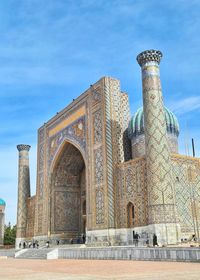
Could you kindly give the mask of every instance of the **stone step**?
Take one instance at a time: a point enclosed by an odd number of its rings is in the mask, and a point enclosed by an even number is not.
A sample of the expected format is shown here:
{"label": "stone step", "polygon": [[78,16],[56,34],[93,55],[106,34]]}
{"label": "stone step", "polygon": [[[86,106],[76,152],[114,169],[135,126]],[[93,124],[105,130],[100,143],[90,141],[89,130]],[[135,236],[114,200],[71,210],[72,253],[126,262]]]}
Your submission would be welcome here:
{"label": "stone step", "polygon": [[15,258],[20,259],[47,259],[47,254],[51,251],[53,250],[51,249],[24,249],[26,250],[22,250],[21,249],[20,254],[16,255]]}

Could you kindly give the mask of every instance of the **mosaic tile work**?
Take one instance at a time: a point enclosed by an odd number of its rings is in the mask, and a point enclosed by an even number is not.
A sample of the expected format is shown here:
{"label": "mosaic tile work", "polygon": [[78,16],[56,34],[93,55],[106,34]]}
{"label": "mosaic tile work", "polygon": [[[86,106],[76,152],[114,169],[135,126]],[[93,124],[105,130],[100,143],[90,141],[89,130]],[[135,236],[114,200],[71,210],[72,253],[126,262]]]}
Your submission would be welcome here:
{"label": "mosaic tile work", "polygon": [[[128,135],[131,140],[132,146],[132,158],[135,158],[140,157],[145,155],[145,145],[144,124],[144,118],[143,107],[140,107],[135,113],[134,115],[129,122]],[[179,125],[178,121],[176,117],[168,108],[164,107],[165,113],[165,117],[167,128],[167,136],[169,148],[171,153],[178,153],[178,143],[179,129]]]}
{"label": "mosaic tile work", "polygon": [[[147,218],[148,200],[146,184],[146,165],[144,157],[143,159],[132,160],[124,164],[119,164],[117,171],[117,199],[116,203],[117,215],[117,222],[119,227],[133,227],[142,226],[147,224]],[[128,216],[129,215],[127,206],[130,202],[134,207],[134,219],[132,225],[129,225]]]}
{"label": "mosaic tile work", "polygon": [[101,224],[104,223],[104,196],[102,191],[98,190],[96,193],[96,222],[97,224]]}
{"label": "mosaic tile work", "polygon": [[54,202],[56,206],[55,211],[54,227],[56,231],[56,232],[69,230],[72,231],[78,231],[79,227],[79,215],[80,211],[79,207],[74,207],[74,205],[79,206],[80,206],[80,196],[78,192],[66,192],[58,191],[60,192],[55,192],[55,196],[54,197],[55,201]]}
{"label": "mosaic tile work", "polygon": [[85,180],[85,175],[82,175],[82,172],[85,172],[84,161],[81,154],[78,149],[71,144],[67,143],[64,147],[61,157],[59,158],[52,175],[51,198],[51,213],[52,218],[51,223],[51,232],[57,233],[62,232],[68,231],[81,233],[81,214],[81,195],[85,190],[85,184],[83,180]]}
{"label": "mosaic tile work", "polygon": [[27,212],[27,219],[26,232],[26,236],[30,238],[30,236],[31,238],[34,232],[34,228],[35,212],[35,196],[30,198],[27,201],[27,207],[28,211]]}
{"label": "mosaic tile work", "polygon": [[121,145],[123,149],[122,152],[124,157],[123,161],[127,161],[131,159],[131,142],[128,136],[128,128],[130,120],[130,112],[128,95],[125,93],[120,93],[120,99],[121,103],[120,107],[121,117],[122,135],[123,139],[123,144]]}
{"label": "mosaic tile work", "polygon": [[70,111],[70,114],[69,112],[63,113],[57,118],[55,120],[48,128],[48,136],[51,137],[67,127],[76,121],[76,120],[81,118],[85,116],[86,112],[86,109],[85,104],[82,104],[82,106],[79,106],[73,110]]}
{"label": "mosaic tile work", "polygon": [[98,110],[98,111],[94,113],[93,119],[94,133],[94,144],[101,143],[102,141],[102,128],[103,130],[102,121],[102,117],[101,110]]}
{"label": "mosaic tile work", "polygon": [[118,163],[123,162],[131,157],[130,148],[130,143],[127,137],[127,131],[128,125],[130,118],[130,113],[128,101],[128,97],[126,93],[121,93],[119,81],[111,78],[105,78],[105,89],[104,93],[105,101],[105,115],[106,133],[105,137],[106,145],[107,178],[108,186],[108,201],[109,223],[109,227],[114,227],[115,219],[115,197],[114,172],[114,168]]}
{"label": "mosaic tile work", "polygon": [[156,224],[170,222],[176,222],[176,214],[173,195],[174,191],[173,183],[171,179],[172,175],[172,170],[169,147],[168,145],[167,132],[164,108],[161,88],[159,74],[159,67],[158,63],[163,55],[159,52],[155,51],[148,51],[138,55],[137,59],[142,68],[143,99],[145,130],[145,143],[147,171],[147,181],[149,200],[149,224]]}
{"label": "mosaic tile work", "polygon": [[187,233],[189,237],[192,234],[196,234],[196,236],[200,236],[200,161],[196,159],[189,158],[182,156],[172,156],[173,172],[173,177],[175,189],[175,197],[179,219],[179,222],[181,226],[181,230],[182,234]]}
{"label": "mosaic tile work", "polygon": [[95,170],[95,183],[98,185],[102,184],[103,180],[103,154],[102,147],[99,148],[95,150],[94,151]]}
{"label": "mosaic tile work", "polygon": [[93,88],[95,87],[91,86],[92,96],[92,105],[94,105],[99,102],[100,102],[102,97],[101,94],[101,88],[100,86]]}
{"label": "mosaic tile work", "polygon": [[38,204],[38,210],[37,208],[38,215],[38,217],[37,230],[39,236],[42,232],[43,234],[43,226],[42,228],[43,222],[43,217],[44,219],[43,214],[43,204],[41,202]]}
{"label": "mosaic tile work", "polygon": [[44,173],[45,155],[45,136],[44,138],[45,131],[44,126],[43,128],[39,130],[38,137],[38,153],[39,157],[38,168],[38,172],[37,181],[38,189],[37,187],[39,199],[42,199],[44,194]]}
{"label": "mosaic tile work", "polygon": [[30,197],[30,185],[29,164],[29,155],[28,155],[30,147],[29,145],[18,145],[17,148],[19,152],[19,156],[18,185],[18,201],[17,222],[17,237],[24,237],[26,236],[27,216],[27,212],[28,212],[26,200]]}
{"label": "mosaic tile work", "polygon": [[4,235],[5,219],[5,210],[6,204],[5,206],[5,201],[0,198],[0,246],[3,245],[4,241]]}
{"label": "mosaic tile work", "polygon": [[59,149],[62,143],[66,140],[70,140],[78,145],[83,150],[81,151],[85,151],[86,145],[86,140],[85,129],[86,121],[85,116],[83,116],[68,126],[52,137],[50,138],[49,143],[49,159],[48,163],[50,167],[50,165],[56,153]]}
{"label": "mosaic tile work", "polygon": [[132,142],[134,159],[131,159],[131,144],[128,137],[128,127],[130,120],[130,113],[128,95],[120,90],[120,81],[113,78],[105,77],[98,81],[40,128],[38,132],[37,191],[35,197],[30,197],[28,155],[29,145],[19,145],[19,184],[17,234],[18,238],[26,238],[42,240],[48,239],[54,242],[57,238],[69,242],[69,238],[76,238],[85,232],[88,244],[92,243],[109,241],[112,245],[132,241],[133,229],[149,234],[155,231],[164,244],[171,244],[176,242],[180,232],[179,227],[180,223],[182,237],[189,236],[194,233],[198,235],[200,222],[200,161],[169,153],[178,151],[177,139],[168,133],[178,136],[179,128],[175,116],[171,119],[172,114],[168,111],[166,126],[159,73],[159,63],[162,56],[160,52],[151,50],[138,55],[138,61],[142,68],[143,95],[144,107],[144,118],[139,118],[143,128],[138,130],[138,121],[135,130],[143,132],[139,136],[138,141]]}

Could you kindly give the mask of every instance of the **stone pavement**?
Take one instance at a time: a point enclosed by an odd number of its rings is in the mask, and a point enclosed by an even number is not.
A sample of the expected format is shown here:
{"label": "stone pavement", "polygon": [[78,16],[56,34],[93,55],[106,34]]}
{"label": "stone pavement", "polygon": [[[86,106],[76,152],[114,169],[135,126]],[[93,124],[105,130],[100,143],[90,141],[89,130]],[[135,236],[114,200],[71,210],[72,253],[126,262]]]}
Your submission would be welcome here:
{"label": "stone pavement", "polygon": [[130,279],[139,280],[170,280],[195,280],[200,279],[200,264],[198,263],[159,262],[130,261],[104,260],[31,260],[13,259],[10,258],[6,259],[0,259],[0,280],[76,280],[92,280],[90,279],[101,280],[103,279],[108,280],[132,280]]}

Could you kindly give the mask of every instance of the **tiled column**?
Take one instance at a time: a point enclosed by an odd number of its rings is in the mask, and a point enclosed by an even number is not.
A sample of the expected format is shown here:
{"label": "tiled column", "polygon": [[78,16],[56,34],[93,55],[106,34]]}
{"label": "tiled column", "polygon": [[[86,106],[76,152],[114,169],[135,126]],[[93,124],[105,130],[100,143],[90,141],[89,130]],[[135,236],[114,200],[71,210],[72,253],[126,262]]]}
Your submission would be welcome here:
{"label": "tiled column", "polygon": [[163,241],[163,243],[172,243],[177,240],[175,235],[177,232],[176,228],[172,225],[172,231],[168,224],[176,224],[176,214],[172,173],[172,167],[167,137],[167,132],[163,100],[160,79],[159,64],[163,54],[159,51],[153,50],[148,50],[141,53],[137,56],[137,60],[142,70],[143,103],[144,111],[145,142],[146,154],[147,185],[148,191],[148,221],[149,225],[158,225],[154,228],[157,233]]}
{"label": "tiled column", "polygon": [[19,156],[18,175],[18,196],[17,217],[17,239],[22,239],[26,237],[27,214],[27,198],[30,197],[30,185],[29,164],[29,151],[31,146],[22,144],[16,146],[19,152]]}
{"label": "tiled column", "polygon": [[5,205],[0,205],[0,247],[3,246],[4,237],[4,233],[5,219]]}

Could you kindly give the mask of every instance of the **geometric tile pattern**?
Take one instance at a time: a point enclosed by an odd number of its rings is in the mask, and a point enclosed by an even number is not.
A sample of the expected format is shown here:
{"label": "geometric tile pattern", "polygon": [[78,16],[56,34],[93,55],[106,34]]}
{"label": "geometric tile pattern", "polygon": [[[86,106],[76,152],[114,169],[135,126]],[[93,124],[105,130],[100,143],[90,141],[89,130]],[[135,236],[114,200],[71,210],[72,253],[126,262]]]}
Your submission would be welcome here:
{"label": "geometric tile pattern", "polygon": [[77,234],[81,234],[81,223],[82,225],[81,216],[81,196],[85,191],[85,174],[82,173],[86,171],[84,167],[85,166],[83,158],[80,152],[74,145],[68,143],[64,146],[62,154],[55,165],[52,176],[51,203],[51,218],[52,216],[51,225],[51,232],[58,233],[67,231],[76,232]]}
{"label": "geometric tile pattern", "polygon": [[116,163],[119,162],[120,149],[118,144],[120,139],[118,136],[119,132],[120,126],[117,126],[117,122],[119,117],[118,110],[118,103],[117,103],[119,91],[119,82],[111,78],[105,78],[104,96],[105,110],[105,120],[104,118],[105,126],[105,143],[106,155],[107,185],[107,191],[106,195],[108,204],[107,206],[108,216],[107,214],[108,220],[108,227],[114,227],[115,213],[115,202],[114,198],[115,196],[114,179],[113,181],[114,172],[113,168]]}
{"label": "geometric tile pattern", "polygon": [[92,85],[91,87],[92,95],[92,101],[93,105],[101,101],[101,87],[96,87],[95,89]]}
{"label": "geometric tile pattern", "polygon": [[104,223],[104,196],[102,191],[98,190],[96,193],[96,224],[100,224]]}
{"label": "geometric tile pattern", "polygon": [[43,187],[44,189],[44,177],[43,173],[39,173],[38,175],[38,179],[39,183],[37,184],[39,184],[38,188],[40,200],[43,196],[44,192]]}
{"label": "geometric tile pattern", "polygon": [[[145,155],[145,135],[143,134],[141,134],[136,136],[131,139],[132,151],[132,158],[135,158],[140,157]],[[175,136],[169,133],[167,133],[168,145],[169,145],[170,153],[178,153],[178,138]]]}
{"label": "geometric tile pattern", "polygon": [[43,205],[44,204],[40,203],[39,202],[37,211],[38,213],[38,220],[37,229],[38,235],[42,235],[43,231],[42,224],[43,226]]}
{"label": "geometric tile pattern", "polygon": [[157,61],[160,61],[160,52],[149,51],[149,52],[138,56],[138,61],[142,68],[143,99],[145,130],[145,143],[147,171],[147,180],[149,200],[149,224],[154,224],[170,222],[171,223],[176,222],[176,214],[174,202],[174,190],[172,178],[172,168],[167,136],[167,132],[164,109],[162,93],[159,75],[159,66]]}
{"label": "geometric tile pattern", "polygon": [[131,159],[131,142],[128,136],[128,128],[131,116],[130,113],[129,103],[128,94],[124,93],[120,93],[120,115],[122,131],[122,144],[120,145],[122,148],[122,153],[124,157],[124,161],[127,161]]}
{"label": "geometric tile pattern", "polygon": [[[177,210],[177,214],[174,212],[174,205],[165,205],[166,209],[161,205],[153,205],[154,210],[156,208],[154,220],[159,220],[161,216],[165,215],[165,222],[170,223],[174,218],[177,215],[176,220],[181,226],[181,231],[183,235],[188,234],[188,237],[195,233],[197,237],[200,232],[200,161],[197,159],[190,159],[185,156],[173,155],[171,160],[173,168],[172,176],[171,178],[174,184],[175,202]],[[134,226],[139,226],[146,225],[151,218],[150,216],[148,219],[148,209],[153,206],[148,206],[148,199],[145,161],[144,157],[139,159],[132,160],[124,164],[120,164],[117,169],[116,188],[116,193],[117,227],[127,227],[128,223],[127,216],[129,215],[127,207],[129,203],[133,204],[135,212]]]}
{"label": "geometric tile pattern", "polygon": [[39,149],[39,156],[40,154],[39,161],[39,171],[43,171],[44,165],[44,142],[42,142],[41,144],[40,142]]}
{"label": "geometric tile pattern", "polygon": [[27,205],[27,200],[30,196],[30,182],[29,167],[29,163],[28,154],[30,147],[29,145],[18,145],[17,148],[19,152],[19,156],[18,185],[18,196],[17,227],[17,237],[24,237],[26,236],[27,216],[27,210],[28,212]]}
{"label": "geometric tile pattern", "polygon": [[35,196],[30,198],[27,201],[27,218],[26,233],[26,237],[27,237],[31,238],[34,232],[34,227],[35,211]]}
{"label": "geometric tile pattern", "polygon": [[[80,204],[80,195],[78,192],[74,192],[56,191],[54,195],[54,200],[55,198],[54,204],[56,205],[55,210],[54,228],[56,232],[62,231],[78,231],[79,227]],[[73,206],[76,205],[76,207]]]}
{"label": "geometric tile pattern", "polygon": [[0,205],[0,245],[3,245],[4,243],[4,235],[5,219],[5,205]]}
{"label": "geometric tile pattern", "polygon": [[94,171],[93,179],[94,181],[94,187],[91,194],[90,193],[90,197],[93,201],[93,197],[95,197],[95,201],[91,203],[92,208],[93,206],[93,211],[95,211],[95,218],[94,223],[96,229],[102,227],[105,222],[104,217],[104,213],[105,209],[103,189],[106,188],[104,181],[104,172],[103,168],[104,164],[103,149],[104,151],[103,140],[103,135],[104,129],[103,125],[102,102],[102,88],[99,84],[91,87],[92,107],[93,108],[92,119],[92,127],[93,131],[92,135],[93,149]]}
{"label": "geometric tile pattern", "polygon": [[107,180],[108,188],[107,192],[108,202],[108,219],[109,227],[114,227],[115,221],[115,196],[114,173],[114,169],[115,165],[119,163],[129,159],[131,155],[130,144],[126,131],[130,118],[130,112],[129,108],[128,97],[126,93],[121,93],[120,88],[120,83],[115,79],[109,78],[105,78],[104,98],[105,106],[105,129],[106,157]]}
{"label": "geometric tile pattern", "polygon": [[132,160],[126,163],[126,165],[122,164],[119,165],[117,171],[117,182],[116,186],[117,190],[116,204],[117,214],[117,221],[118,227],[127,227],[129,224],[129,219],[127,218],[129,215],[129,208],[130,202],[134,207],[134,226],[142,226],[147,224],[147,217],[148,201],[146,183],[146,167],[144,157],[136,160]]}
{"label": "geometric tile pattern", "polygon": [[134,195],[134,184],[136,180],[135,179],[136,174],[135,173],[135,169],[131,168],[127,168],[125,171],[126,185],[126,191],[127,195],[133,197]]}
{"label": "geometric tile pattern", "polygon": [[181,232],[191,234],[195,233],[198,237],[200,229],[200,162],[197,160],[192,160],[188,158],[184,157],[177,156],[173,156],[172,160],[173,166],[173,176],[175,188],[175,197],[179,219],[179,222],[181,226]]}
{"label": "geometric tile pattern", "polygon": [[93,121],[94,133],[94,144],[100,143],[102,140],[102,119],[101,110],[98,110],[98,111],[94,113]]}
{"label": "geometric tile pattern", "polygon": [[95,183],[98,185],[102,184],[103,180],[103,154],[102,147],[101,147],[94,150],[94,154],[95,170]]}
{"label": "geometric tile pattern", "polygon": [[44,157],[45,149],[45,141],[44,133],[45,135],[44,128],[42,130],[41,128],[38,134],[38,153],[39,157],[38,170],[38,176],[37,181],[38,187],[37,187],[39,199],[41,199],[43,198],[44,190],[43,191],[44,185],[44,171],[45,155]]}

